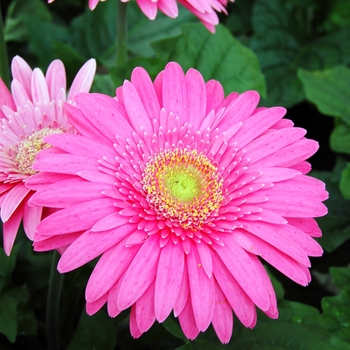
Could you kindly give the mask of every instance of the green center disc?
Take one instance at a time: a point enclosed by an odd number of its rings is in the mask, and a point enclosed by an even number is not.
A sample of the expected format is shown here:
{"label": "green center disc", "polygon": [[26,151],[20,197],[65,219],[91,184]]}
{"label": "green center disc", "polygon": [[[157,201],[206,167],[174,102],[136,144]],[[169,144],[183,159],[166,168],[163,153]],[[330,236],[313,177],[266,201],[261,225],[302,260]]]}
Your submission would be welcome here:
{"label": "green center disc", "polygon": [[163,174],[164,178],[164,183],[167,189],[169,194],[175,199],[181,202],[189,203],[199,196],[201,191],[201,178],[200,174],[196,168],[191,166],[174,166],[167,170],[165,174]]}

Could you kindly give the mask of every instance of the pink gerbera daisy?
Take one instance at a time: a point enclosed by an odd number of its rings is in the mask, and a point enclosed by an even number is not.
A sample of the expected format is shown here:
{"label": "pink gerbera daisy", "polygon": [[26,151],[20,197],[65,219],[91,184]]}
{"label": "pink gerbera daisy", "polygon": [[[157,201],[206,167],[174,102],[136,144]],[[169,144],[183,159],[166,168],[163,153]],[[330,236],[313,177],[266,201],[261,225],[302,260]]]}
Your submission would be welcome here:
{"label": "pink gerbera daisy", "polygon": [[[226,8],[228,1],[235,1],[233,0],[178,0],[178,2],[199,18],[206,28],[212,32],[215,32],[215,26],[220,22],[215,11],[227,13]],[[177,0],[136,0],[137,3],[142,11],[150,20],[154,20],[156,17],[158,9],[159,10],[169,17],[174,18],[178,16]],[[93,11],[99,2],[107,0],[89,0],[89,8]],[[122,2],[129,2],[129,0],[119,0]],[[55,0],[48,0],[49,4]]]}
{"label": "pink gerbera daisy", "polygon": [[[29,177],[36,173],[31,167],[35,159],[36,154],[42,149],[49,146],[42,139],[47,135],[74,131],[63,111],[63,105],[66,100],[66,76],[63,63],[59,60],[53,61],[49,66],[45,77],[42,71],[36,67],[33,71],[21,57],[17,56],[12,60],[12,68],[13,80],[11,85],[12,95],[0,78],[0,113],[2,129],[0,133],[0,197],[1,219],[3,223],[3,237],[5,254],[10,254],[20,224],[23,218],[24,230],[28,237],[32,239],[37,225],[41,219],[43,209],[39,207],[29,207],[27,203],[33,192],[24,186]],[[80,70],[73,83],[67,99],[69,103],[76,93],[89,91],[94,76],[96,65],[95,60],[91,59]]]}
{"label": "pink gerbera daisy", "polygon": [[258,92],[232,93],[225,98],[222,86],[215,79],[205,83],[200,73],[192,68],[185,75],[178,63],[169,63],[153,83],[144,68],[135,68],[130,79],[118,88],[116,99],[100,94],[79,94],[75,97],[76,107],[66,104],[66,112],[80,135],[63,134],[47,136],[44,140],[54,146],[38,154],[34,169],[41,171],[26,183],[38,192],[32,196],[30,204],[60,209],[39,223],[34,242],[35,251],[45,251],[69,246],[61,256],[58,266],[60,272],[71,271],[102,255],[94,269],[86,287],[87,313],[94,314],[107,302],[109,316],[114,317],[131,306],[130,329],[133,336],[138,337],[156,321],[163,322],[173,310],[186,337],[193,339],[212,324],[222,343],[229,342],[233,327],[233,312],[246,327],[255,327],[257,317],[255,305],[271,318],[278,316],[275,294],[270,279],[259,258],[265,260],[297,283],[307,285],[310,280],[308,256],[321,256],[322,249],[312,236],[319,237],[321,233],[313,217],[325,215],[328,209],[322,203],[328,196],[323,182],[305,175],[311,169],[306,159],[318,150],[317,142],[304,138],[306,130],[294,127],[290,120],[283,119],[285,108],[257,108],[259,97]]}

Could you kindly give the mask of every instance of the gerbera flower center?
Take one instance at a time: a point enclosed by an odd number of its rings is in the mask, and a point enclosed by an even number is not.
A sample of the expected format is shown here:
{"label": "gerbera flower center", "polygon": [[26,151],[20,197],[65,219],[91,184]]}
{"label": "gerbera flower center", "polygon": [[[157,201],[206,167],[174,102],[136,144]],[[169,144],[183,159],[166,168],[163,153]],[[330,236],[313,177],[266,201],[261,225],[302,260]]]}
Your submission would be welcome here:
{"label": "gerbera flower center", "polygon": [[155,209],[157,213],[170,220],[176,225],[180,226],[187,229],[196,229],[202,227],[212,213],[218,210],[223,199],[223,181],[217,167],[204,155],[199,153],[195,150],[177,150],[171,151],[167,150],[156,155],[146,164],[143,174],[142,186],[148,202]]}
{"label": "gerbera flower center", "polygon": [[40,130],[33,133],[32,135],[28,136],[22,141],[15,146],[15,160],[14,158],[15,165],[18,171],[23,174],[32,175],[37,172],[31,168],[35,160],[36,155],[42,150],[51,146],[43,141],[43,139],[46,136],[53,134],[58,134],[64,132],[62,128],[44,128]]}

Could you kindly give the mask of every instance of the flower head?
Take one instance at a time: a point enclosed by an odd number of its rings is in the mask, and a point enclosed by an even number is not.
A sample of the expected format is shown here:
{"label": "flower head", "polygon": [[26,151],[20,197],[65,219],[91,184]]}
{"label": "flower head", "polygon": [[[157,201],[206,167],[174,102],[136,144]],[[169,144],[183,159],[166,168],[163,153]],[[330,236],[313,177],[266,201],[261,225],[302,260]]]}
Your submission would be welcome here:
{"label": "flower head", "polygon": [[[215,26],[220,22],[215,11],[227,13],[226,7],[229,0],[178,0],[178,2],[199,18],[206,28],[212,32],[215,32]],[[177,0],[136,0],[137,4],[145,15],[151,20],[155,19],[159,10],[169,17],[174,18],[178,16]],[[107,1],[105,0],[89,0],[89,9],[94,10],[99,2],[100,1]],[[122,2],[129,2],[129,0],[119,0]],[[55,0],[48,0],[48,3],[51,3]]]}
{"label": "flower head", "polygon": [[[29,177],[36,173],[32,166],[38,152],[50,146],[42,139],[49,134],[70,133],[74,130],[63,111],[63,105],[66,100],[66,78],[65,71],[62,61],[56,60],[50,64],[45,77],[41,70],[37,68],[32,71],[28,64],[18,56],[12,60],[12,68],[13,80],[11,86],[12,94],[0,79],[0,115],[1,119],[0,146],[0,196],[1,218],[4,224],[3,234],[4,238],[4,247],[6,254],[10,254],[20,224],[23,218],[24,229],[28,237],[32,239],[37,225],[41,219],[43,208],[37,207],[30,207],[26,204],[33,192],[24,186]],[[69,92],[67,100],[70,104],[76,92],[85,92],[89,91],[94,75],[96,64],[93,58],[83,66],[77,75]]]}
{"label": "flower head", "polygon": [[130,80],[118,88],[116,99],[100,94],[79,94],[75,97],[76,107],[66,104],[66,112],[79,135],[64,134],[50,135],[44,139],[54,147],[40,153],[34,166],[39,172],[26,183],[38,192],[31,197],[31,204],[61,209],[44,219],[38,226],[34,246],[38,252],[69,246],[62,255],[58,265],[59,272],[71,271],[101,255],[88,282],[86,290],[87,312],[92,315],[107,302],[109,315],[113,317],[131,306],[130,329],[135,338],[149,329],[156,319],[162,323],[173,310],[187,338],[193,339],[212,324],[220,340],[225,343],[231,338],[234,313],[246,327],[254,327],[256,320],[256,306],[270,317],[276,318],[278,314],[275,295],[271,282],[259,258],[264,259],[294,281],[305,286],[310,280],[308,256],[320,256],[323,249],[311,238],[321,234],[313,217],[325,215],[328,209],[321,203],[328,195],[321,181],[305,175],[311,167],[305,160],[319,149],[317,142],[305,138],[305,130],[294,127],[292,121],[283,119],[285,108],[257,108],[259,97],[258,92],[232,93],[225,98],[222,87],[215,79],[205,83],[200,73],[192,68],[185,75],[178,64],[170,62],[153,83],[144,69],[136,67]]}

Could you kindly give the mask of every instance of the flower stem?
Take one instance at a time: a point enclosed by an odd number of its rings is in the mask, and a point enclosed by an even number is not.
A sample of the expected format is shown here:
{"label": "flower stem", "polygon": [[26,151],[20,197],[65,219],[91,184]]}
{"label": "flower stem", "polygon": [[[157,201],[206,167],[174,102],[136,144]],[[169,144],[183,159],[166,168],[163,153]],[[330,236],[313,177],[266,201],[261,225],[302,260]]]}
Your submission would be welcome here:
{"label": "flower stem", "polygon": [[8,61],[6,44],[5,40],[5,36],[3,23],[2,16],[1,7],[0,9],[0,76],[9,89],[10,87],[10,75]]}
{"label": "flower stem", "polygon": [[127,58],[127,3],[125,3],[119,0],[117,0],[118,3],[117,22],[117,66],[119,66],[125,63]]}
{"label": "flower stem", "polygon": [[46,324],[47,340],[48,350],[60,350],[59,333],[59,318],[60,300],[61,294],[64,275],[60,274],[56,269],[57,264],[59,256],[58,252],[54,250],[52,257],[49,286],[47,301],[46,320]]}

